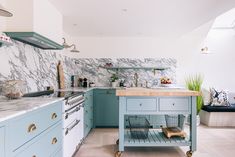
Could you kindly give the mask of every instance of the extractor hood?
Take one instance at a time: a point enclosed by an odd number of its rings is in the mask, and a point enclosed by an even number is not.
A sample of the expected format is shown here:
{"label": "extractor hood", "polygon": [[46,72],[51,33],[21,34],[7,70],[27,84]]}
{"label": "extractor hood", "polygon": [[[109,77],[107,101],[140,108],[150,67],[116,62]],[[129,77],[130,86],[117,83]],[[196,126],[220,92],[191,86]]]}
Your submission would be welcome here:
{"label": "extractor hood", "polygon": [[16,0],[6,0],[6,6],[11,10],[14,15],[12,18],[6,19],[6,28],[4,31],[7,35],[13,39],[23,42],[42,49],[49,49],[58,50],[63,49],[63,45],[58,44],[62,42],[63,32],[63,17],[61,13],[47,0],[22,0],[24,1]]}
{"label": "extractor hood", "polygon": [[63,46],[45,37],[34,32],[5,32],[5,34],[13,39],[20,41],[24,43],[26,43],[33,46],[43,49],[56,50],[60,50],[64,48]]}

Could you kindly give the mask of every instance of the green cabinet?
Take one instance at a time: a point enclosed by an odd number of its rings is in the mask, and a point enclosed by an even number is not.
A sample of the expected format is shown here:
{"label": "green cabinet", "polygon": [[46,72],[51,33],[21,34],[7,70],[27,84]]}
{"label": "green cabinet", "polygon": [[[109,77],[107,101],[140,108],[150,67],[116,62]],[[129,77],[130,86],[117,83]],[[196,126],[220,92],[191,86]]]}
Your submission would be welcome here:
{"label": "green cabinet", "polygon": [[84,108],[84,136],[85,138],[93,127],[93,90],[89,90],[91,91],[86,92],[84,96],[85,97]]}
{"label": "green cabinet", "polygon": [[5,128],[0,126],[0,157],[4,157],[5,155],[5,131],[4,133],[5,130],[3,129]]}
{"label": "green cabinet", "polygon": [[116,90],[114,89],[96,89],[94,92],[94,102],[95,106],[94,113],[94,123],[95,127],[105,127],[109,128],[114,127],[118,127],[118,123],[119,107],[119,101],[117,96],[116,95]]}

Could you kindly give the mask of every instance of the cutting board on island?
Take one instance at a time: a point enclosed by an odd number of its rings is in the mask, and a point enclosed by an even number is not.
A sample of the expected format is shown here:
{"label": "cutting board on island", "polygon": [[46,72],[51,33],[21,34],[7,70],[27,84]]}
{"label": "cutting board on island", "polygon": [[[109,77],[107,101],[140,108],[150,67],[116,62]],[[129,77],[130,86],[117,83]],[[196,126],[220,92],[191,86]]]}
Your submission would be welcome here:
{"label": "cutting board on island", "polygon": [[58,78],[58,83],[59,89],[65,89],[65,80],[63,68],[61,61],[59,61],[57,66]]}

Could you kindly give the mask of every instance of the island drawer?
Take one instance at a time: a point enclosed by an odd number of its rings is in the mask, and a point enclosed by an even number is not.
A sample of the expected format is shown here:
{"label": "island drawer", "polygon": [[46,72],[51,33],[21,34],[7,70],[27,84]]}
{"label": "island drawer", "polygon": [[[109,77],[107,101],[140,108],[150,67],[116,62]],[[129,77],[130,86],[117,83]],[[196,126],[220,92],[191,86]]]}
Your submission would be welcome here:
{"label": "island drawer", "polygon": [[62,116],[62,107],[61,102],[57,102],[57,103],[52,104],[43,108],[39,110],[36,110],[22,116],[16,118],[12,120],[9,124],[9,142],[11,143],[10,147],[11,146],[10,150],[13,151],[17,150],[17,149],[25,144],[48,128],[53,125],[60,120],[61,120]]}
{"label": "island drawer", "polygon": [[62,126],[61,122],[55,126],[51,128],[37,141],[30,146],[25,150],[24,151],[19,153],[16,157],[51,157],[52,154],[62,146]]}
{"label": "island drawer", "polygon": [[152,111],[157,110],[157,101],[156,99],[152,99],[136,98],[130,98],[128,99],[127,100],[127,111]]}
{"label": "island drawer", "polygon": [[189,99],[187,98],[160,98],[159,103],[159,111],[182,111],[184,112],[189,111]]}

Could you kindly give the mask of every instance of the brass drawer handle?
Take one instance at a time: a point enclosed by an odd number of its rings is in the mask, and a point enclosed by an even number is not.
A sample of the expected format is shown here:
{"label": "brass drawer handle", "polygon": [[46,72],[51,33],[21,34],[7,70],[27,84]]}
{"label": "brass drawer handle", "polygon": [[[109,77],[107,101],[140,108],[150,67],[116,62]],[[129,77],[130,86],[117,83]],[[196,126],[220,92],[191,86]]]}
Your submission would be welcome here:
{"label": "brass drawer handle", "polygon": [[53,145],[57,143],[57,138],[56,137],[52,139],[52,143],[51,144]]}
{"label": "brass drawer handle", "polygon": [[37,128],[35,124],[30,124],[32,125],[29,125],[28,129],[28,133],[30,133],[36,130]]}
{"label": "brass drawer handle", "polygon": [[52,120],[57,118],[57,114],[55,113],[53,113],[51,117]]}

